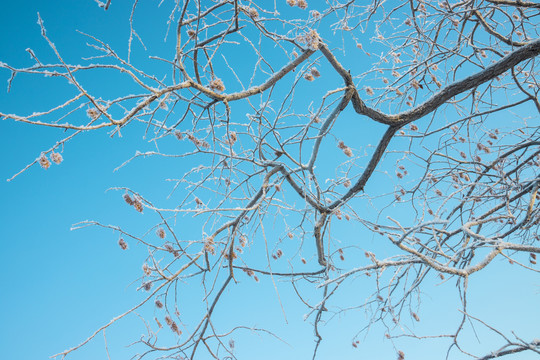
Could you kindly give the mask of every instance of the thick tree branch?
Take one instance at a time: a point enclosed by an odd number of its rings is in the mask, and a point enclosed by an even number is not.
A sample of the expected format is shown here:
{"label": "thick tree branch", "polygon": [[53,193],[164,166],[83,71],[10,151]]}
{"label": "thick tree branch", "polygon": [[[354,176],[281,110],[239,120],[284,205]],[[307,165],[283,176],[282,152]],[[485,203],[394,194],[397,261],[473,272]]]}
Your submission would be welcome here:
{"label": "thick tree branch", "polygon": [[[524,46],[512,52],[498,61],[484,69],[460,81],[458,81],[445,87],[435,94],[428,100],[412,109],[396,114],[388,115],[367,106],[361,99],[357,91],[352,98],[352,102],[355,110],[358,114],[366,116],[375,121],[385,124],[397,127],[403,126],[427,115],[437,109],[443,104],[455,96],[479,86],[497,77],[523,61],[536,57],[540,52],[540,39],[536,39],[528,43]],[[324,45],[321,50],[328,60],[345,80],[346,85],[350,82],[350,75],[336,60]]]}

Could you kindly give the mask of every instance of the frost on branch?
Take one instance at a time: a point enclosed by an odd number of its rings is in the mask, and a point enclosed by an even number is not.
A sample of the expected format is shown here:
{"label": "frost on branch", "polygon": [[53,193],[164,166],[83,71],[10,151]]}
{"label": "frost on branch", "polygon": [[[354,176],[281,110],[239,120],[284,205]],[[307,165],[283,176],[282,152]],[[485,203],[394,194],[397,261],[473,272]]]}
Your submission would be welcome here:
{"label": "frost on branch", "polygon": [[[538,205],[540,154],[537,56],[540,52],[536,4],[522,1],[431,2],[351,2],[344,5],[293,0],[271,2],[163,2],[169,9],[165,47],[169,58],[151,54],[157,41],[149,32],[137,31],[137,16],[154,15],[154,5],[134,2],[126,28],[131,32],[125,49],[114,49],[103,39],[86,35],[93,57],[78,65],[70,64],[52,41],[61,34],[47,33],[40,17],[42,37],[56,58],[48,64],[42,63],[42,54],[31,51],[32,67],[1,63],[11,84],[19,74],[63,81],[72,91],[45,111],[16,114],[0,112],[1,119],[58,130],[58,140],[14,177],[36,165],[48,170],[52,162],[59,164],[81,133],[93,132],[128,141],[135,153],[116,169],[148,163],[139,190],[119,186],[118,206],[133,222],[124,224],[85,222],[77,227],[93,225],[115,232],[114,241],[124,256],[143,256],[136,270],[139,303],[92,333],[87,341],[134,312],[140,315],[148,332],[135,343],[156,358],[234,358],[243,341],[269,341],[279,352],[279,325],[265,323],[259,307],[264,307],[272,321],[285,315],[296,333],[316,339],[310,357],[323,358],[326,350],[340,348],[326,334],[337,331],[353,352],[368,349],[373,342],[356,340],[369,336],[387,340],[379,346],[385,357],[410,358],[415,348],[435,339],[445,346],[440,355],[489,359],[485,348],[463,341],[479,326],[498,355],[540,351],[531,334],[512,332],[524,318],[495,329],[493,319],[476,317],[479,307],[499,300],[489,294],[471,298],[481,274],[537,274],[540,213]],[[460,320],[437,328],[444,314],[433,310],[432,295],[455,300],[443,311]],[[112,73],[119,83],[103,81],[100,87],[86,81],[92,76],[107,78]],[[354,329],[339,325],[347,317],[359,316]],[[276,294],[277,313],[272,312],[268,293]],[[156,172],[151,162],[159,158],[165,165]],[[59,353],[58,357],[70,356],[80,345]],[[96,1],[105,10],[111,4]],[[261,305],[251,309],[246,303]]]}

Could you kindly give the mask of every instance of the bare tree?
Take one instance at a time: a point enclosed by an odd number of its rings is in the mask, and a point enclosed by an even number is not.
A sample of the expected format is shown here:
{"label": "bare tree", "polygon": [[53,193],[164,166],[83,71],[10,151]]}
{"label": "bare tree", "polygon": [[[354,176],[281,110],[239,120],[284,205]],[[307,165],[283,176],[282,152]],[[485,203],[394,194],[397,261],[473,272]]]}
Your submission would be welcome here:
{"label": "bare tree", "polygon": [[[351,338],[352,344],[377,323],[390,341],[404,336],[422,341],[431,337],[447,339],[446,358],[456,355],[487,359],[523,352],[540,354],[540,341],[531,334],[507,334],[468,311],[468,279],[489,270],[502,259],[536,274],[540,212],[536,198],[539,186],[540,132],[536,55],[540,54],[539,4],[522,0],[414,1],[309,1],[302,0],[252,1],[176,1],[162,2],[171,7],[165,44],[170,45],[169,57],[151,56],[149,60],[131,54],[145,41],[136,31],[139,2],[134,1],[129,23],[130,36],[122,55],[104,40],[85,34],[96,56],[76,65],[67,63],[53,41],[60,34],[48,33],[40,16],[41,34],[57,58],[52,62],[39,61],[41,56],[28,49],[36,64],[22,69],[2,62],[1,67],[10,72],[9,87],[19,73],[64,78],[74,90],[47,111],[27,114],[0,113],[1,119],[61,129],[62,138],[9,180],[36,164],[46,169],[69,154],[69,142],[84,132],[105,130],[116,138],[128,127],[140,129],[145,140],[155,144],[155,151],[134,153],[121,167],[139,158],[158,157],[189,159],[197,165],[178,174],[178,168],[171,172],[173,207],[164,206],[165,200],[149,198],[139,189],[117,188],[125,203],[146,218],[155,215],[146,233],[134,233],[125,227],[86,221],[73,227],[97,226],[114,230],[121,249],[136,241],[148,247],[139,289],[147,291],[146,299],[96,330],[85,341],[54,356],[63,359],[126,316],[145,307],[158,307],[160,316],[147,321],[148,334],[140,339],[136,358],[237,358],[231,336],[243,336],[244,329],[271,334],[250,324],[217,326],[213,321],[217,313],[230,311],[219,306],[229,290],[251,278],[253,286],[274,286],[274,278],[291,285],[314,327],[313,359],[323,339],[321,326],[343,312],[364,311],[368,319]],[[461,301],[459,325],[451,332],[417,335],[408,322],[420,321],[422,296],[438,282],[453,282]],[[466,326],[480,326],[499,336],[500,346],[485,354],[473,353],[462,344]],[[85,73],[112,74],[130,82],[124,94],[108,98],[84,84]],[[338,295],[355,281],[369,278],[371,287],[352,304]],[[178,312],[178,286],[203,289],[201,299]],[[187,218],[200,235],[186,238],[177,222]],[[184,323],[180,312],[199,314],[199,322]],[[335,230],[353,228],[354,234],[335,236]],[[97,2],[105,11],[116,4]],[[364,239],[378,239],[376,250]],[[396,348],[398,359],[405,359],[404,351]],[[163,335],[166,327],[178,336]]]}

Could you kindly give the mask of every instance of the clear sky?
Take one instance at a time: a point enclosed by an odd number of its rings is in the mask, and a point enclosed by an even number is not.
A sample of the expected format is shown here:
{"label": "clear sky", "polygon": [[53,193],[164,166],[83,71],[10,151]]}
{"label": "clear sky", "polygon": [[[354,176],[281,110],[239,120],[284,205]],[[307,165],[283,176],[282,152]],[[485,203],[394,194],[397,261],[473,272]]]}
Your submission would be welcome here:
{"label": "clear sky", "polygon": [[[65,135],[59,130],[32,126],[7,120],[0,122],[0,150],[5,155],[0,169],[0,253],[3,259],[4,278],[0,293],[0,353],[3,359],[24,360],[42,359],[79,343],[99,327],[136,304],[145,296],[136,291],[143,261],[147,254],[146,248],[130,240],[130,251],[123,251],[117,246],[118,234],[110,230],[87,228],[71,231],[71,225],[87,219],[127,226],[134,232],[144,232],[151,222],[123,204],[120,192],[106,190],[118,186],[142,189],[149,198],[165,198],[172,188],[164,179],[182,175],[175,168],[185,169],[196,165],[193,161],[152,158],[135,161],[117,171],[112,171],[137,151],[148,151],[155,148],[142,138],[144,127],[134,126],[125,130],[122,138],[108,136],[105,131],[85,134],[67,144],[63,153],[64,162],[47,170],[34,166],[11,182],[6,181]],[[74,30],[94,35],[126,54],[131,4],[126,1],[115,1],[106,13],[92,1],[4,1],[0,15],[0,60],[16,67],[31,66],[33,62],[25,49],[30,48],[42,59],[53,59],[53,55],[40,34],[36,12],[43,18],[48,34],[68,62],[77,63],[80,58],[94,54],[86,45],[88,39]],[[310,357],[314,343],[311,322],[302,320],[307,309],[298,301],[288,283],[278,283],[279,295],[285,306],[284,316],[274,287],[268,278],[257,285],[245,276],[239,284],[226,292],[222,306],[231,310],[219,312],[215,323],[229,324],[248,322],[249,326],[270,328],[284,341],[254,336],[259,341],[245,340],[239,334],[234,337],[239,358],[273,359],[277,357],[302,359]],[[528,336],[538,332],[540,317],[538,309],[539,291],[538,278],[519,268],[500,262],[492,265],[492,271],[471,278],[471,312],[476,316],[494,320],[490,324]],[[384,339],[384,330],[376,326],[355,350],[350,341],[367,320],[362,310],[332,319],[322,331],[325,340],[321,346],[319,359],[395,359],[395,349],[404,349],[408,359],[427,359],[449,344],[442,340],[417,342],[401,339],[394,344]],[[65,99],[66,86],[56,79],[17,76],[8,95],[6,87],[10,73],[0,68],[0,108],[2,112],[24,114],[46,110],[48,105]],[[454,282],[437,283],[434,279],[425,284],[420,317],[426,321],[408,323],[421,333],[452,331],[460,314],[455,310],[459,305]],[[108,350],[112,359],[124,359],[133,352],[126,346],[145,332],[144,324],[135,314],[107,329]],[[137,30],[143,39],[164,37],[169,6],[146,5],[137,16]],[[376,143],[382,127],[348,120],[348,142]],[[342,307],[351,306],[368,294],[373,282],[359,277],[341,292]],[[378,239],[363,233],[361,226],[349,225],[335,228],[336,239],[364,238],[366,249],[378,249]],[[90,88],[101,89],[104,99],[124,90],[114,78],[101,73],[97,78],[83,79]],[[100,335],[85,347],[71,355],[71,359],[107,359],[104,337]],[[478,352],[494,350],[502,341],[478,326],[479,335],[486,335],[480,344],[470,329],[465,331],[466,342]],[[148,53],[135,40],[134,55],[158,54],[169,58],[174,41],[147,43]],[[201,301],[197,283],[186,282],[182,290],[184,307]],[[199,230],[195,221],[183,219],[184,233],[196,237]],[[359,53],[343,57],[344,64],[368,60]],[[318,91],[324,93],[326,85],[334,85],[337,79],[325,79],[323,72]],[[139,312],[151,321],[157,310],[150,306]],[[532,354],[521,354],[513,358],[528,360],[535,358]],[[194,321],[195,315],[186,310],[185,319]],[[310,95],[298,101],[310,103]],[[450,359],[463,359],[457,352]]]}

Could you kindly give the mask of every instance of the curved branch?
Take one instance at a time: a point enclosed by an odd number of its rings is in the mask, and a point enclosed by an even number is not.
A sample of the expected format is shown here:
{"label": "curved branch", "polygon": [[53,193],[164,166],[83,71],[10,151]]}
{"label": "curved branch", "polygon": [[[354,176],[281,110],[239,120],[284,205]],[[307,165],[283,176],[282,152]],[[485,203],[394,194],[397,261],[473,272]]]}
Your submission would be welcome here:
{"label": "curved branch", "polygon": [[[360,97],[357,90],[353,96],[352,101],[355,110],[358,114],[367,116],[373,120],[390,126],[400,127],[425,116],[438,108],[453,97],[478,86],[497,77],[518,64],[526,60],[537,56],[540,52],[540,39],[535,39],[519,49],[512,52],[498,61],[479,72],[447,86],[442,89],[428,100],[412,109],[396,114],[386,114],[367,106]],[[344,79],[347,86],[352,81],[352,77],[335,58],[330,52],[326,46],[322,46],[321,50],[328,60]]]}
{"label": "curved branch", "polygon": [[522,42],[516,42],[506,37],[505,37],[496,31],[488,24],[479,11],[475,10],[473,12],[485,29],[488,33],[494,36],[503,42],[507,44],[507,45],[520,47],[526,45],[526,43]]}
{"label": "curved branch", "polygon": [[540,10],[540,4],[536,3],[518,0],[514,1],[510,0],[486,0],[489,2],[493,4],[500,5],[505,5],[517,7],[535,8],[539,8]]}

